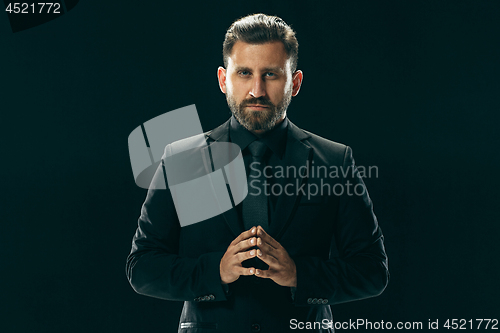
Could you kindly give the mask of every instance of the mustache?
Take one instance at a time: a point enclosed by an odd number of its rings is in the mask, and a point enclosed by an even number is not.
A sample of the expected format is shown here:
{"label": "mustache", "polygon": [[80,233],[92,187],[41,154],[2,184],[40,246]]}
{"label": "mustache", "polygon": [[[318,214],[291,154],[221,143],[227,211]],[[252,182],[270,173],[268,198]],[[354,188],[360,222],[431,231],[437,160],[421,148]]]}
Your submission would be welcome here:
{"label": "mustache", "polygon": [[241,103],[241,106],[246,106],[252,104],[257,104],[264,105],[272,107],[274,107],[274,104],[272,103],[267,99],[260,97],[258,98],[251,98],[246,100]]}

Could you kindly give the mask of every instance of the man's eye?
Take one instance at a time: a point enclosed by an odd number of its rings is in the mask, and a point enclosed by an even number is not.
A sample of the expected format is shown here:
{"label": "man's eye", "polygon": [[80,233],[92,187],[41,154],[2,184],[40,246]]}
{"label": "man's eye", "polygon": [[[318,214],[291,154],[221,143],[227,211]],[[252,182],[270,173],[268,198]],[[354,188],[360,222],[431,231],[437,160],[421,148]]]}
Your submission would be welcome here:
{"label": "man's eye", "polygon": [[276,76],[275,73],[269,72],[268,71],[265,75],[268,77],[275,77]]}
{"label": "man's eye", "polygon": [[247,71],[240,71],[239,74],[245,76],[251,74]]}

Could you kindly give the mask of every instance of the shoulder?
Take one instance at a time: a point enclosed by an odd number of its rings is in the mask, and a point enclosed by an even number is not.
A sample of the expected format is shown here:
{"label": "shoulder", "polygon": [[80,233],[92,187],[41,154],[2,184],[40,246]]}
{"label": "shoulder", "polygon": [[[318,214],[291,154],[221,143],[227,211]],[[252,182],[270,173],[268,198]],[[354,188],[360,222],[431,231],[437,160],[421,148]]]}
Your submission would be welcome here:
{"label": "shoulder", "polygon": [[290,121],[289,135],[309,147],[313,150],[313,162],[318,163],[315,165],[335,165],[339,166],[346,165],[352,165],[354,161],[351,148],[345,144],[330,140],[306,130],[299,128]]}
{"label": "shoulder", "polygon": [[349,147],[347,145],[334,141],[330,140],[308,131],[302,130],[309,136],[305,141],[312,147],[316,149],[327,151],[334,153],[339,153],[343,155]]}
{"label": "shoulder", "polygon": [[350,147],[344,144],[334,141],[328,139],[298,127],[290,121],[290,135],[291,135],[313,149],[314,149],[316,155],[322,156],[326,159],[334,158],[335,160],[344,158],[346,154],[350,151]]}
{"label": "shoulder", "polygon": [[321,160],[328,165],[339,165],[351,164],[348,160],[352,159],[352,151],[350,147],[344,144],[330,140],[310,132],[304,131],[311,136],[306,140],[308,145],[314,149],[315,160],[318,162]]}
{"label": "shoulder", "polygon": [[179,152],[184,151],[195,148],[202,148],[209,144],[213,143],[215,141],[227,141],[228,134],[229,130],[229,120],[221,125],[211,130],[193,136],[178,140],[166,145],[164,152],[164,156],[172,155]]}

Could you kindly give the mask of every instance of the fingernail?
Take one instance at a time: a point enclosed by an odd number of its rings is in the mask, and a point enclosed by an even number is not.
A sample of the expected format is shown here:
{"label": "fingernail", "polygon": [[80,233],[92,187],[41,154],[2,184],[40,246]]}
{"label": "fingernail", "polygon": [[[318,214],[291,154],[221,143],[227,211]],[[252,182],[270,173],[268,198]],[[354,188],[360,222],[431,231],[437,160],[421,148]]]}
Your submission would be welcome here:
{"label": "fingernail", "polygon": [[255,274],[258,275],[261,273],[257,270]]}
{"label": "fingernail", "polygon": [[250,242],[252,243],[250,244],[254,244],[255,240],[253,237]]}
{"label": "fingernail", "polygon": [[255,234],[256,230],[256,228],[253,228],[251,232],[253,233],[251,234]]}
{"label": "fingernail", "polygon": [[258,256],[262,256],[262,253],[259,249],[258,254]]}
{"label": "fingernail", "polygon": [[250,269],[250,273],[253,274],[254,274],[254,269]]}
{"label": "fingernail", "polygon": [[251,256],[255,255],[255,251],[253,249],[250,253],[250,255],[253,255]]}

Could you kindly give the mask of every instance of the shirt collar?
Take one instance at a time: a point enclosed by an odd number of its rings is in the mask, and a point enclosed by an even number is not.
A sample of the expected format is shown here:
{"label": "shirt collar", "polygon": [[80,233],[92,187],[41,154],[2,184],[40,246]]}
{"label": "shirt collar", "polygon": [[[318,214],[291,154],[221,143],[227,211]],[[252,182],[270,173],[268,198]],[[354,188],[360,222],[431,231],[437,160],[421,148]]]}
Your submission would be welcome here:
{"label": "shirt collar", "polygon": [[[259,140],[263,142],[268,146],[275,155],[282,159],[285,151],[287,134],[288,120],[286,116],[285,119],[271,130],[265,133]],[[259,138],[241,125],[233,115],[230,121],[230,141],[240,146],[241,150],[243,150],[251,143]]]}

